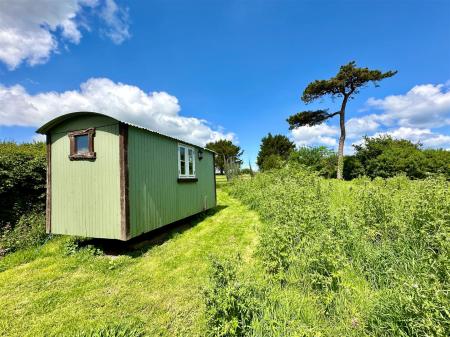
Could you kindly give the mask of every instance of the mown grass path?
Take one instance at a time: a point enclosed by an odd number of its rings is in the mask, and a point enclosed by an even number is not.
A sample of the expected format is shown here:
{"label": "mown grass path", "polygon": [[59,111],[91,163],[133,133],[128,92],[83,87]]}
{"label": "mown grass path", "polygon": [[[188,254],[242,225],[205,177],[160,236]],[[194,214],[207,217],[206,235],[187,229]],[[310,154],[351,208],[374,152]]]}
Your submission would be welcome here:
{"label": "mown grass path", "polygon": [[193,220],[193,225],[182,231],[173,230],[169,239],[158,245],[146,246],[132,254],[115,257],[96,255],[85,249],[67,256],[65,246],[67,238],[57,238],[50,241],[38,251],[32,250],[14,253],[0,261],[0,336],[41,336],[70,335],[110,325],[138,325],[151,336],[203,336],[204,326],[202,290],[208,279],[209,258],[210,254],[222,256],[240,253],[248,263],[256,243],[255,229],[259,222],[257,215],[219,189],[218,194],[219,207],[216,212]]}

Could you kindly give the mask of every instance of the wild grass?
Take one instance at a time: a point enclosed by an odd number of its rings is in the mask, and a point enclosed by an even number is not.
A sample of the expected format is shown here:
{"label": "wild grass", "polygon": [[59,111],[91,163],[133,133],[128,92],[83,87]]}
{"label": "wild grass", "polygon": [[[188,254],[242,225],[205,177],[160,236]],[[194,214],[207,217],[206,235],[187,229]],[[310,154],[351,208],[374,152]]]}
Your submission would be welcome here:
{"label": "wild grass", "polygon": [[0,259],[0,335],[7,336],[205,336],[205,322],[203,293],[208,281],[208,273],[211,255],[232,256],[238,252],[246,263],[250,263],[256,242],[255,228],[259,221],[256,214],[220,190],[218,194],[219,207],[215,211],[195,217],[169,233],[168,237],[160,242],[145,244],[137,249],[124,251],[111,257],[100,245],[78,246],[70,237],[56,237],[41,246],[21,249]]}
{"label": "wild grass", "polygon": [[[245,335],[262,336],[450,336],[449,292],[450,284],[450,203],[449,182],[440,177],[413,182],[404,177],[371,180],[360,179],[349,182],[323,179],[298,167],[290,167],[257,175],[254,179],[237,181],[229,187],[230,192],[259,213],[264,224],[258,230],[259,243],[256,250],[256,262],[250,277],[247,268],[231,267],[237,270],[230,274],[225,267],[215,269],[211,277],[214,285],[218,274],[229,279],[230,284],[244,284],[252,298],[235,305],[246,313],[243,326],[249,327]],[[217,319],[214,327],[220,336],[237,336],[241,334],[227,331],[224,323]],[[241,294],[241,289],[228,295],[234,299]],[[239,312],[231,317],[239,322],[241,316]],[[252,313],[248,313],[248,303],[252,303]],[[221,311],[227,310],[218,304]],[[252,316],[250,324],[247,317]]]}

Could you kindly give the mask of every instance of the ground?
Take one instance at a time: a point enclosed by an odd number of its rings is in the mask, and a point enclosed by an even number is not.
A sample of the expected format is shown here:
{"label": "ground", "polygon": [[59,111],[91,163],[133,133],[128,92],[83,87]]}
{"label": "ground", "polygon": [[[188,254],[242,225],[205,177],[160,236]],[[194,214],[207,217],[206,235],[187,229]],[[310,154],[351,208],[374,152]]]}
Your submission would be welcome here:
{"label": "ground", "polygon": [[213,211],[193,218],[174,228],[158,242],[144,242],[136,249],[117,255],[105,255],[97,251],[97,245],[78,251],[72,248],[70,240],[66,237],[56,237],[41,247],[14,253],[0,260],[0,334],[7,336],[36,336],[71,335],[107,326],[139,326],[151,336],[203,336],[204,324],[202,292],[208,280],[209,256],[214,255],[220,256],[241,253],[245,261],[250,261],[256,242],[255,228],[260,224],[257,215],[219,189],[218,194],[218,207]]}

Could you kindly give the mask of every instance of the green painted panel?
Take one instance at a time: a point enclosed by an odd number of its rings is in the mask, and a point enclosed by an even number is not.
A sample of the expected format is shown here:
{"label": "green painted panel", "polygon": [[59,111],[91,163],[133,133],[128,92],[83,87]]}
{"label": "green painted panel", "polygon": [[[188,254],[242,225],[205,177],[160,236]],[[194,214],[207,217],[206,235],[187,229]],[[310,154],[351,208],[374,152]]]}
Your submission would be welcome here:
{"label": "green painted panel", "polygon": [[[51,132],[52,141],[51,154],[52,194],[52,210],[51,214],[52,232],[58,234],[66,234],[100,238],[120,238],[120,180],[118,122],[111,118],[100,116],[83,116],[68,120],[54,128]],[[85,129],[91,127],[95,127],[94,147],[97,157],[95,161],[70,161],[68,157],[70,151],[69,144],[68,131]]]}
{"label": "green painted panel", "polygon": [[215,206],[215,195],[213,161],[213,154],[207,151],[203,151],[203,159],[199,160],[195,149],[197,182],[178,183],[178,142],[174,140],[130,126],[128,134],[129,197],[130,205],[130,214],[131,236],[134,237],[140,234],[184,218]]}

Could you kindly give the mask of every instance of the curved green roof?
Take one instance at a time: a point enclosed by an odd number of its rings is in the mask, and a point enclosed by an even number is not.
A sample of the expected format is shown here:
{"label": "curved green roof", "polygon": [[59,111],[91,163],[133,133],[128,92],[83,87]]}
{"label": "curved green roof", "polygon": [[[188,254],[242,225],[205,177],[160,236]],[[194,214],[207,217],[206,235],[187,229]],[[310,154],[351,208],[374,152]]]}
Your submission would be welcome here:
{"label": "curved green roof", "polygon": [[76,117],[78,117],[84,115],[97,115],[109,117],[115,119],[115,118],[102,114],[94,112],[82,111],[78,111],[80,112],[74,112],[65,114],[57,117],[49,121],[37,129],[36,132],[41,134],[45,134],[49,131],[54,127],[69,119]]}
{"label": "curved green roof", "polygon": [[203,149],[207,151],[215,153],[215,152],[209,149],[190,143],[174,137],[166,135],[161,133],[138,125],[120,120],[110,116],[103,114],[95,112],[84,111],[74,112],[65,114],[57,117],[51,120],[40,127],[35,132],[42,134],[47,134],[51,129],[65,121],[72,118],[81,116],[86,115],[97,115],[111,118],[119,122],[141,129],[145,130],[152,133],[156,134],[190,145]]}

